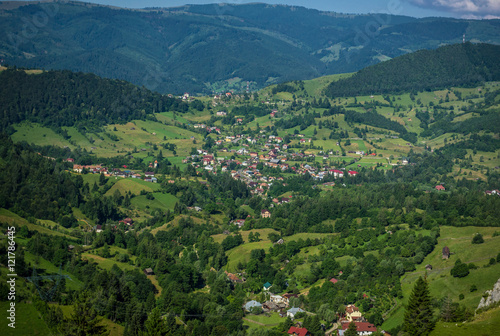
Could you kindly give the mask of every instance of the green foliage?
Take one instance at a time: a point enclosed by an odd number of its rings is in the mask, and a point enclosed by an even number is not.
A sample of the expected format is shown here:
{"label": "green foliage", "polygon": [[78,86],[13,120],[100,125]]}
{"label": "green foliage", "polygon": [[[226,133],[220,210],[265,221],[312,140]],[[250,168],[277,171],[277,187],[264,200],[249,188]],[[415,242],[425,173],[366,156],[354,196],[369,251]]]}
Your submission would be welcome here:
{"label": "green foliage", "polygon": [[81,177],[73,177],[64,171],[65,165],[42,157],[21,145],[13,144],[10,138],[0,134],[0,160],[5,161],[0,178],[0,208],[11,209],[22,216],[44,219],[57,220],[61,219],[64,226],[71,227],[75,221],[71,214],[71,207],[77,207],[84,201],[79,189],[84,185]]}
{"label": "green foliage", "polygon": [[111,123],[122,123],[136,119],[145,120],[147,115],[157,112],[172,110],[187,111],[187,105],[180,100],[166,97],[123,81],[104,79],[92,74],[73,73],[69,71],[50,71],[35,75],[31,75],[19,70],[10,69],[0,72],[0,81],[9,84],[0,86],[0,104],[5,111],[0,122],[0,129],[5,130],[8,126],[25,120],[38,123],[52,127],[71,126],[96,128]]}
{"label": "green foliage", "polygon": [[164,321],[161,316],[160,309],[156,306],[151,312],[148,317],[147,321],[145,323],[145,331],[143,335],[146,336],[162,336],[167,334],[167,328]]}
{"label": "green foliage", "polygon": [[361,70],[352,77],[333,82],[326,88],[326,94],[331,97],[363,95],[387,93],[394,93],[418,91],[426,91],[455,86],[475,86],[485,81],[500,80],[500,61],[497,56],[500,51],[500,47],[494,45],[465,43],[441,47],[436,50],[423,50],[396,58]]}
{"label": "green foliage", "polygon": [[348,328],[344,334],[346,336],[356,336],[357,334],[357,330],[356,326],[354,322],[349,323],[349,324]]}
{"label": "green foliage", "polygon": [[403,331],[411,335],[428,335],[434,329],[435,323],[427,281],[420,276],[414,287],[409,299],[404,318]]}
{"label": "green foliage", "polygon": [[239,234],[235,234],[237,235],[230,235],[225,238],[221,244],[225,251],[226,251],[240,245],[244,243],[242,236]]}
{"label": "green foliage", "polygon": [[479,234],[474,235],[473,239],[472,240],[472,244],[480,244],[484,243],[484,240],[482,235],[478,233]]}
{"label": "green foliage", "polygon": [[455,265],[450,272],[453,277],[456,277],[461,278],[467,276],[469,273],[469,268],[467,264],[463,263],[459,263]]}
{"label": "green foliage", "polygon": [[462,322],[470,319],[473,315],[469,310],[457,303],[452,302],[452,301],[449,297],[445,297],[442,301],[441,308],[441,319],[446,322]]}
{"label": "green foliage", "polygon": [[90,301],[90,297],[89,293],[82,292],[74,304],[74,311],[64,327],[64,334],[73,336],[100,335],[109,335],[109,331],[107,331],[105,327],[100,324],[102,320],[97,314]]}

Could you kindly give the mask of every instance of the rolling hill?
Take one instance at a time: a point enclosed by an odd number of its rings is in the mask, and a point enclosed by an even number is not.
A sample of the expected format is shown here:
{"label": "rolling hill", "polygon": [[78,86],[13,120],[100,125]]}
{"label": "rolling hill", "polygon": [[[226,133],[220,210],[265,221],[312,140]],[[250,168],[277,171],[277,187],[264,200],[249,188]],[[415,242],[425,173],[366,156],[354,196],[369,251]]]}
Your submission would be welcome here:
{"label": "rolling hill", "polygon": [[370,66],[359,71],[351,77],[332,82],[325,91],[330,97],[378,94],[407,92],[428,91],[454,86],[460,86],[471,87],[480,84],[485,81],[500,81],[500,46],[487,44],[478,44],[466,43],[446,46],[433,50],[422,50],[411,54],[403,55],[389,61]]}
{"label": "rolling hill", "polygon": [[152,8],[141,10],[129,10],[70,1],[62,3],[40,4],[27,1],[24,6],[14,6],[8,2],[0,5],[0,29],[6,33],[0,36],[0,57],[8,64],[33,68],[56,69],[91,72],[104,77],[121,79],[165,93],[193,92],[204,93],[225,89],[244,90],[248,81],[253,90],[275,83],[290,80],[308,79],[329,74],[351,72],[412,51],[460,42],[464,33],[470,41],[492,43],[500,43],[500,26],[497,20],[463,20],[439,18],[418,19],[393,15],[348,15],[289,6],[258,4],[231,5],[225,4],[194,5],[172,8]]}

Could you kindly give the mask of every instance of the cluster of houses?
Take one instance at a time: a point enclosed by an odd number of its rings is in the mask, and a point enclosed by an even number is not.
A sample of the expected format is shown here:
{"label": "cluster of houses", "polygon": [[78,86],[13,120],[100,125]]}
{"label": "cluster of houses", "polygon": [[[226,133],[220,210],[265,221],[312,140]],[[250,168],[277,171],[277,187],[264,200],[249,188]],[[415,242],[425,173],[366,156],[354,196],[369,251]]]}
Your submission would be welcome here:
{"label": "cluster of houses", "polygon": [[[290,317],[293,321],[298,313],[303,313],[308,314],[304,310],[298,307],[290,307],[290,298],[299,296],[295,294],[287,293],[286,294],[280,295],[271,294],[266,302],[262,303],[255,300],[252,300],[246,303],[243,307],[247,312],[251,313],[256,311],[271,312],[278,312],[281,317]],[[357,334],[361,336],[367,336],[377,332],[377,327],[371,323],[367,322],[360,311],[359,308],[354,305],[348,305],[345,309],[345,313],[340,316],[337,329],[335,335],[343,336],[348,328],[350,323],[352,323],[356,326]],[[288,334],[296,336],[300,335],[305,336],[310,335],[307,329],[302,327],[300,322],[288,329]],[[266,283],[263,288],[266,292],[270,289],[271,285],[270,283]],[[390,336],[391,335],[381,329],[381,333],[386,336]]]}
{"label": "cluster of houses", "polygon": [[[348,328],[350,323],[354,323],[356,327],[357,334],[361,336],[365,336],[370,335],[378,331],[377,330],[376,326],[371,323],[367,322],[360,311],[359,308],[352,304],[346,306],[345,310],[345,314],[339,319],[340,326],[337,331],[339,336],[343,336]],[[384,335],[389,336],[391,335],[383,330],[379,331]]]}
{"label": "cluster of houses", "polygon": [[493,195],[500,196],[500,190],[496,190],[496,189],[494,190],[487,190],[486,189],[485,194],[491,196]]}
{"label": "cluster of houses", "polygon": [[[97,174],[103,174],[107,177],[116,177],[127,178],[129,177],[138,179],[142,179],[147,182],[157,183],[157,179],[154,172],[146,172],[142,174],[128,170],[122,170],[118,168],[109,169],[100,165],[81,165],[73,164],[73,172],[82,173],[85,169],[88,173]],[[156,168],[157,162],[152,163],[152,167]]]}
{"label": "cluster of houses", "polygon": [[221,132],[220,128],[216,127],[211,127],[204,124],[195,124],[192,126],[196,129],[204,129],[209,133],[216,133],[221,134]]}
{"label": "cluster of houses", "polygon": [[[260,164],[267,167],[302,175],[307,174],[318,180],[323,180],[327,175],[332,175],[336,178],[351,177],[358,175],[358,171],[330,168],[318,169],[306,163],[295,166],[291,166],[286,162],[291,161],[300,161],[310,157],[315,158],[314,154],[294,153],[281,153],[274,149],[270,149],[268,152],[260,154],[256,152],[251,152],[247,148],[243,147],[237,150],[231,150],[228,152],[247,157],[241,159],[237,158],[229,159],[225,157],[221,157],[217,158],[206,151],[198,150],[198,154],[194,154],[187,157],[183,160],[183,163],[190,163],[196,168],[202,168],[214,174],[229,172],[233,178],[245,182],[253,194],[261,195],[265,194],[265,190],[272,185],[273,181],[282,181],[283,177],[264,176],[258,168]],[[231,170],[230,167],[235,168]]]}

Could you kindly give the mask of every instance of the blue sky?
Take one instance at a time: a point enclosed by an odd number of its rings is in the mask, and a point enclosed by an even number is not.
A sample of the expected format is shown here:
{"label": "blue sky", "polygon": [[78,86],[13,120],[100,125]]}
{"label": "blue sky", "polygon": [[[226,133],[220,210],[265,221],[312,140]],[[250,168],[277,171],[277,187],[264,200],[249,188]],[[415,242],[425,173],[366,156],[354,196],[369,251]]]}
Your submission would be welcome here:
{"label": "blue sky", "polygon": [[500,0],[353,0],[349,1],[343,0],[265,0],[256,1],[240,0],[213,1],[201,0],[86,0],[86,2],[90,2],[130,8],[159,7],[173,7],[188,4],[201,4],[222,2],[239,4],[253,2],[261,2],[302,6],[321,10],[345,13],[385,13],[406,15],[416,17],[439,16],[463,18],[500,18]]}

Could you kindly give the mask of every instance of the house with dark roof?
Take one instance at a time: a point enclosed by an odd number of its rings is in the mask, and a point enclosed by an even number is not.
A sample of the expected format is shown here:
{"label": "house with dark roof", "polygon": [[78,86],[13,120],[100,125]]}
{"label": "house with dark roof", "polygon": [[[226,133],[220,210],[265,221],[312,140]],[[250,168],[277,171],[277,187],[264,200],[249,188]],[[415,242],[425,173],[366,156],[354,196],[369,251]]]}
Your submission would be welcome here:
{"label": "house with dark roof", "polygon": [[263,209],[261,212],[261,217],[264,218],[269,218],[271,217],[271,213],[266,209]]}
{"label": "house with dark roof", "polygon": [[450,250],[449,247],[445,246],[444,248],[443,246],[442,253],[442,259],[449,259],[450,254]]}
{"label": "house with dark roof", "polygon": [[267,291],[271,288],[269,287],[272,287],[272,284],[268,282],[266,282],[263,286],[263,290],[266,291]]}

